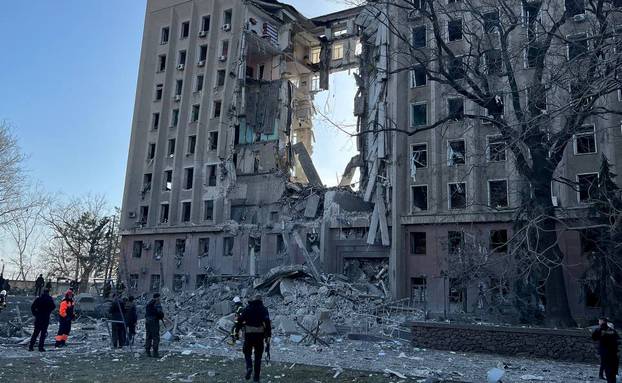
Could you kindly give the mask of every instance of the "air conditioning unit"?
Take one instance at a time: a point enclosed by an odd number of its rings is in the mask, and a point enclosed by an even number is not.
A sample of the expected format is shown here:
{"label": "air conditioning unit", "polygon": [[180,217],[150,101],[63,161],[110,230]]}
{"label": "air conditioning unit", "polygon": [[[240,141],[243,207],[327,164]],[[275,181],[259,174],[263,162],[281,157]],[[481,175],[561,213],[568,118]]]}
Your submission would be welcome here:
{"label": "air conditioning unit", "polygon": [[207,33],[207,31],[200,31],[198,35],[201,39],[202,38],[206,37]]}
{"label": "air conditioning unit", "polygon": [[578,15],[574,15],[573,18],[574,21],[580,23],[578,22],[582,22],[586,20],[586,15],[584,14],[576,14]]}
{"label": "air conditioning unit", "polygon": [[231,29],[231,24],[225,24],[222,26],[222,30],[225,31],[230,31]]}
{"label": "air conditioning unit", "polygon": [[174,97],[174,101],[178,102],[181,101],[181,95],[175,95]]}
{"label": "air conditioning unit", "polygon": [[185,66],[184,64],[178,64],[177,66],[177,70],[184,70]]}
{"label": "air conditioning unit", "polygon": [[129,218],[136,218],[136,213],[134,212],[129,212],[128,215]]}
{"label": "air conditioning unit", "polygon": [[219,61],[223,62],[227,60],[227,56],[223,55],[219,57]]}
{"label": "air conditioning unit", "polygon": [[201,67],[203,67],[205,64],[205,60],[202,60],[198,62],[198,66]]}

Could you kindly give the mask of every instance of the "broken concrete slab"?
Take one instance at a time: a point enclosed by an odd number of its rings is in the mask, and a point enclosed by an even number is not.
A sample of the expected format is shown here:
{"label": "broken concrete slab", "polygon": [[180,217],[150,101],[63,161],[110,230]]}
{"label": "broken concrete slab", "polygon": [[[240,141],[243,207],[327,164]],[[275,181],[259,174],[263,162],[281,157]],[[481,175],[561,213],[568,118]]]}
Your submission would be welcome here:
{"label": "broken concrete slab", "polygon": [[292,146],[292,149],[297,156],[300,164],[310,185],[317,187],[323,187],[323,185],[320,177],[306,148],[302,142],[298,142]]}
{"label": "broken concrete slab", "polygon": [[351,183],[356,169],[362,165],[361,155],[357,154],[351,158],[345,169],[341,180],[340,181],[339,186],[342,187],[349,186]]}
{"label": "broken concrete slab", "polygon": [[314,218],[316,217],[319,205],[321,199],[319,195],[315,194],[310,196],[306,199],[306,204],[304,214],[305,217],[310,218]]}
{"label": "broken concrete slab", "polygon": [[222,301],[212,306],[212,311],[217,315],[224,316],[232,313],[233,309],[232,302],[230,301]]}
{"label": "broken concrete slab", "polygon": [[279,279],[286,278],[296,278],[308,276],[312,275],[308,268],[303,265],[288,265],[276,267],[270,270],[262,277],[257,279],[254,283],[254,288],[259,289],[264,288],[271,285]]}

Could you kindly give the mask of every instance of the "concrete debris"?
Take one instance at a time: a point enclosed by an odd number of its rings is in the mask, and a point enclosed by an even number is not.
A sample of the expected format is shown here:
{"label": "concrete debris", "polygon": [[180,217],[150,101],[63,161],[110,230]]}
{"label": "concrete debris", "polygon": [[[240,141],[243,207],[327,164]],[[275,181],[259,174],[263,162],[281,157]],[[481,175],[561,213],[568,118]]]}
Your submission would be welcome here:
{"label": "concrete debris", "polygon": [[505,374],[505,371],[499,368],[491,368],[487,373],[487,382],[490,383],[499,383]]}
{"label": "concrete debris", "polygon": [[297,156],[301,166],[310,185],[317,187],[322,188],[323,186],[321,179],[306,148],[302,142],[298,142],[292,146],[292,149]]}
{"label": "concrete debris", "polygon": [[526,374],[524,375],[520,376],[521,380],[528,381],[543,381],[545,380],[544,377],[530,374]]}

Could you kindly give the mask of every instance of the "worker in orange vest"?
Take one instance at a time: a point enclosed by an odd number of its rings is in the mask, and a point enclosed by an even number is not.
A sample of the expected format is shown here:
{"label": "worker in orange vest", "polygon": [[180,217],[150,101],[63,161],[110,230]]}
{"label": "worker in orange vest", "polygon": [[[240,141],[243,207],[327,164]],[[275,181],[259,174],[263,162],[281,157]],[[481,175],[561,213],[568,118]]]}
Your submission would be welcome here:
{"label": "worker in orange vest", "polygon": [[59,310],[59,329],[56,337],[55,338],[55,347],[64,347],[68,338],[71,328],[71,322],[75,317],[74,312],[73,291],[69,289],[65,294],[64,298],[61,302]]}

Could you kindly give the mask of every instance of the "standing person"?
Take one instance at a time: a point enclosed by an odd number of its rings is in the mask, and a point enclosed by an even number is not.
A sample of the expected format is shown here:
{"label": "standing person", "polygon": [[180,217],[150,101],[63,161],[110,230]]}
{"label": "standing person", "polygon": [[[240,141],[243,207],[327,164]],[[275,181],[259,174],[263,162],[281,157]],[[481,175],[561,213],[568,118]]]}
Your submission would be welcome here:
{"label": "standing person", "polygon": [[125,304],[125,318],[127,326],[127,335],[128,335],[126,344],[128,345],[133,344],[134,339],[136,332],[136,326],[138,318],[137,315],[137,310],[136,305],[134,301],[134,297],[130,295]]}
{"label": "standing person", "polygon": [[[264,343],[269,344],[271,336],[271,323],[268,310],[264,307],[261,295],[256,295],[249,303],[249,304],[242,312],[236,322],[234,338],[239,339],[239,332],[243,327],[245,332],[243,349],[246,365],[246,373],[245,377],[248,381],[253,374],[253,382],[260,382],[261,363],[264,347]],[[253,349],[254,350],[254,364],[252,358]]]}
{"label": "standing person", "polygon": [[113,348],[122,348],[125,344],[125,326],[124,315],[125,309],[123,301],[115,294],[113,294],[112,301],[109,311],[109,318],[113,321],[111,328]]}
{"label": "standing person", "polygon": [[4,286],[5,280],[3,276],[3,273],[0,273],[0,290],[4,290]]}
{"label": "standing person", "polygon": [[[155,293],[152,300],[146,305],[145,312],[145,321],[146,335],[145,344],[146,354],[149,358],[152,356],[158,358],[159,354],[160,331],[159,322],[164,319],[164,313],[160,301],[160,293]],[[153,354],[150,352],[153,345]]]}
{"label": "standing person", "polygon": [[52,283],[50,279],[49,281],[49,275],[48,277],[48,281],[45,286],[45,288],[50,294],[50,296],[53,289]]}
{"label": "standing person", "polygon": [[43,287],[44,287],[45,283],[44,279],[42,274],[41,273],[37,279],[36,278],[35,285],[35,297],[37,297],[41,295]]}
{"label": "standing person", "polygon": [[62,347],[66,346],[66,342],[70,333],[71,329],[71,322],[75,319],[74,308],[73,296],[74,294],[72,290],[67,290],[64,298],[61,302],[59,309],[59,327],[57,335],[55,338],[55,347]]}
{"label": "standing person", "polygon": [[32,351],[39,335],[38,352],[45,352],[44,345],[50,319],[50,315],[56,307],[53,299],[49,294],[49,289],[44,289],[42,294],[35,299],[31,306],[31,312],[35,318],[34,325],[34,329],[29,346],[29,351]]}
{"label": "standing person", "polygon": [[0,290],[0,310],[6,307],[7,303],[7,291],[5,290]]}
{"label": "standing person", "polygon": [[599,318],[599,326],[592,334],[592,339],[598,342],[598,349],[601,360],[601,374],[604,369],[605,377],[600,376],[601,379],[606,378],[607,383],[616,383],[616,378],[619,366],[618,346],[619,340],[619,335],[611,325],[610,327],[607,318]]}

